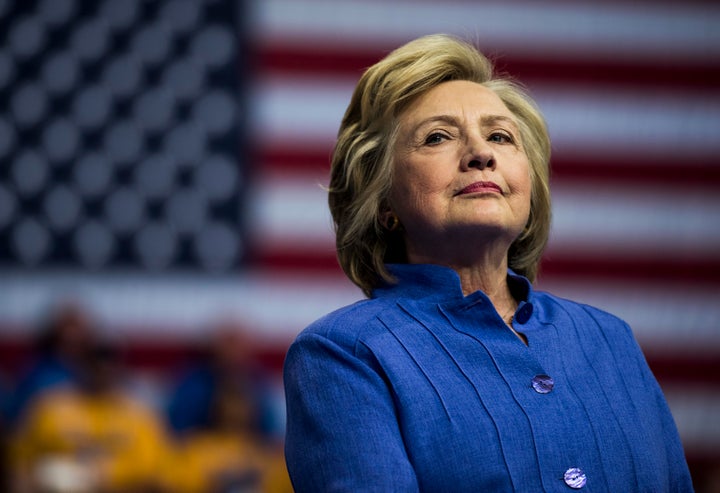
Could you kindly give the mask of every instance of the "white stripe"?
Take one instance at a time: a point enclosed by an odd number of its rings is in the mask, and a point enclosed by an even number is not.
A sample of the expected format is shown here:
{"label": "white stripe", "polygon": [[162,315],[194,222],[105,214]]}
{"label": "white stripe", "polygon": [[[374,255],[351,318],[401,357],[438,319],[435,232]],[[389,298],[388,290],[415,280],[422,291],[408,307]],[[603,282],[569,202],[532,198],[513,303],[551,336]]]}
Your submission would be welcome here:
{"label": "white stripe", "polygon": [[556,248],[614,257],[643,256],[672,258],[685,255],[704,255],[714,259],[720,249],[720,197],[715,191],[665,186],[634,188],[620,184],[600,186],[563,182],[553,188],[553,223],[549,248]]}
{"label": "white stripe", "polygon": [[249,127],[247,131],[256,133],[261,142],[273,145],[304,146],[313,147],[321,146],[331,149],[344,113],[349,103],[356,80],[352,79],[334,79],[297,76],[299,77],[267,78],[258,81],[251,89],[248,99],[250,113],[255,124]]}
{"label": "white stripe", "polygon": [[[251,272],[241,276],[221,279],[198,276],[166,276],[162,278],[139,275],[84,276],[73,273],[39,276],[4,274],[0,283],[0,318],[3,330],[18,326],[27,336],[26,327],[37,327],[40,316],[57,300],[75,296],[97,317],[103,330],[117,337],[183,339],[201,337],[218,320],[233,317],[255,334],[260,344],[285,344],[312,321],[335,309],[363,298],[359,290],[346,279],[333,275],[294,276],[289,274],[271,276],[262,272]],[[690,355],[703,353],[716,354],[720,351],[720,334],[715,328],[720,316],[720,308],[714,294],[697,287],[661,286],[618,281],[605,283],[556,280],[540,283],[538,288],[604,309],[622,318],[630,324],[642,346],[648,351]]]}
{"label": "white stripe", "polygon": [[717,6],[665,3],[649,6],[642,4],[551,2],[511,2],[480,3],[463,1],[433,2],[391,2],[384,0],[341,1],[333,0],[266,0],[254,3],[252,28],[256,40],[282,42],[293,45],[311,40],[323,40],[335,44],[343,42],[365,46],[395,47],[402,42],[422,35],[439,32],[451,33],[478,42],[481,46],[508,52],[528,54],[581,54],[587,56],[611,56],[615,60],[653,57],[661,61],[673,56],[696,60],[720,55],[720,32],[717,28],[720,10]]}
{"label": "white stripe", "polygon": [[536,288],[559,296],[600,308],[621,318],[628,323],[643,349],[659,353],[685,354],[716,353],[720,348],[720,333],[717,329],[717,322],[720,318],[720,306],[717,302],[717,294],[701,287],[681,285],[659,285],[655,283],[632,282],[622,279],[607,281],[598,281],[590,279],[585,281],[569,280],[558,278],[546,280],[541,276]]}
{"label": "white stripe", "polygon": [[3,272],[0,283],[0,317],[2,329],[9,330],[14,327],[22,331],[18,336],[27,336],[27,327],[37,327],[48,308],[63,300],[76,300],[89,309],[101,325],[100,329],[116,336],[180,339],[200,336],[220,320],[234,318],[251,332],[256,334],[259,343],[270,341],[284,343],[308,324],[331,310],[358,300],[363,296],[347,279],[319,274],[305,277],[275,277],[262,272],[248,272],[225,278],[168,274],[161,277],[127,273],[102,276],[83,275],[72,272],[33,276]]}
{"label": "white stripe", "polygon": [[699,454],[707,454],[715,457],[720,447],[720,396],[715,388],[694,388],[687,385],[680,386],[674,384],[663,388],[665,395],[674,418],[682,441],[685,448]]}
{"label": "white stripe", "polygon": [[[713,156],[720,153],[720,97],[719,93],[650,91],[642,90],[612,90],[599,87],[580,89],[576,87],[554,85],[529,88],[547,120],[555,152],[578,150],[594,154],[601,153],[614,156],[633,156],[648,153],[653,156],[660,156],[657,166],[679,168],[684,159]],[[257,86],[251,99],[257,139],[266,146],[305,147],[319,147],[331,150],[340,122],[351,96],[355,81],[347,79],[328,79],[296,76],[292,78],[262,80]]]}
{"label": "white stripe", "polygon": [[[704,255],[714,258],[720,249],[720,196],[710,191],[657,186],[640,189],[619,185],[608,185],[601,188],[586,184],[562,182],[553,188],[553,207],[554,217],[549,250],[572,250],[616,258],[632,256],[671,258],[680,255]],[[325,191],[318,184],[322,178],[300,177],[290,178],[273,177],[269,180],[260,180],[255,184],[249,217],[252,237],[273,246],[286,244],[289,250],[295,248],[310,248],[333,244],[333,236]]]}
{"label": "white stripe", "polygon": [[332,222],[327,203],[327,193],[319,184],[328,182],[320,177],[301,177],[285,178],[276,177],[268,181],[259,179],[253,184],[248,201],[249,236],[262,245],[271,245],[275,247],[286,245],[288,250],[298,250],[334,248],[334,237]]}

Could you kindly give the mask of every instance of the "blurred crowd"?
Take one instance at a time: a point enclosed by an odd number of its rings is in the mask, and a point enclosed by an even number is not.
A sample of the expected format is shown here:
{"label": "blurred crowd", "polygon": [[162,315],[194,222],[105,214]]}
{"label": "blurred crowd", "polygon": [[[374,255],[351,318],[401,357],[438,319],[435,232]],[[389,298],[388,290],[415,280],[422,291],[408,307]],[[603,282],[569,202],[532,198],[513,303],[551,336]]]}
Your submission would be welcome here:
{"label": "blurred crowd", "polygon": [[101,334],[87,312],[78,304],[65,304],[52,312],[42,328],[35,333],[33,348],[24,366],[12,375],[5,375],[0,384],[2,460],[0,464],[0,490],[21,493],[207,492],[213,493],[260,492],[292,492],[284,462],[277,400],[271,391],[268,373],[252,363],[246,334],[230,324],[213,329],[200,355],[173,372],[164,394],[153,402],[145,398],[130,385],[132,369],[124,362],[122,346]]}

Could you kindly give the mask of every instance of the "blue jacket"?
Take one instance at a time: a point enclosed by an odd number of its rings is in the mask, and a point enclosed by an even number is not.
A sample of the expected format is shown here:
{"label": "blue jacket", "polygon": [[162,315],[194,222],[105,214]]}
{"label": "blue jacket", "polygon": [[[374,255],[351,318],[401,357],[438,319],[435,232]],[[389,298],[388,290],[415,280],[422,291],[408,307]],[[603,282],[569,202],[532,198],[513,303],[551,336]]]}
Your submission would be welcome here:
{"label": "blue jacket", "polygon": [[349,492],[560,492],[578,489],[588,492],[692,492],[691,481],[676,427],[661,391],[627,325],[620,319],[594,308],[533,290],[527,279],[508,272],[513,294],[521,301],[514,317],[514,328],[528,338],[527,346],[507,327],[482,291],[464,297],[457,274],[449,268],[427,265],[393,265],[392,270],[400,282],[374,291],[372,299],[360,301],[319,319],[300,334],[288,352],[284,372],[288,416],[285,457],[296,492]]}

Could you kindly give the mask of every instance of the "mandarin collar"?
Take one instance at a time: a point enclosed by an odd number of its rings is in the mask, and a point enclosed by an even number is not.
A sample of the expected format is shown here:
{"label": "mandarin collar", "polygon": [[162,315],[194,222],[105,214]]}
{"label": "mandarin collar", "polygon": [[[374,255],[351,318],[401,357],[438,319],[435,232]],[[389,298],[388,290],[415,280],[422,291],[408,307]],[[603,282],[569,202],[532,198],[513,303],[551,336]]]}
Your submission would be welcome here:
{"label": "mandarin collar", "polygon": [[[387,264],[388,271],[398,280],[393,284],[387,283],[373,290],[371,297],[375,298],[396,297],[440,303],[468,301],[479,296],[485,296],[480,292],[472,293],[466,297],[463,293],[459,276],[453,269],[444,266],[429,264]],[[514,294],[519,301],[531,301],[533,292],[531,283],[528,279],[508,269],[508,277]]]}

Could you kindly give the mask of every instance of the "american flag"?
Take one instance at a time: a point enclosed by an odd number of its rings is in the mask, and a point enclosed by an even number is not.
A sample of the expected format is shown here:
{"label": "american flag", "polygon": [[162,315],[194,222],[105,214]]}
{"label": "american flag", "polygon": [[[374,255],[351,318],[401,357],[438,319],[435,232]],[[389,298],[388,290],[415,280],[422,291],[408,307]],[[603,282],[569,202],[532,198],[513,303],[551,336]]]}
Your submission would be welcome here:
{"label": "american flag", "polygon": [[[392,49],[413,38],[435,32],[447,32],[471,41],[494,60],[498,71],[513,76],[527,86],[547,118],[553,143],[552,176],[554,215],[551,240],[542,265],[538,287],[609,310],[629,321],[668,397],[694,470],[702,464],[717,468],[720,457],[720,131],[720,6],[707,2],[478,2],[274,0],[255,4],[254,39],[257,64],[253,95],[258,174],[253,194],[254,265],[288,278],[287,288],[304,307],[322,312],[330,305],[355,297],[352,288],[345,286],[334,259],[332,230],[323,191],[333,139],[354,85],[363,70]],[[284,302],[292,296],[275,296]]]}
{"label": "american flag", "polygon": [[[0,338],[20,337],[45,304],[60,294],[77,293],[108,326],[134,340],[191,340],[217,314],[236,315],[279,360],[290,340],[315,317],[363,297],[336,266],[332,227],[324,192],[335,135],[352,90],[362,71],[398,45],[424,34],[445,32],[470,40],[495,61],[496,69],[521,81],[541,106],[552,136],[553,229],[537,287],[605,309],[629,321],[668,398],[697,478],[720,467],[720,89],[720,6],[710,1],[571,2],[566,0],[502,2],[399,0],[267,0],[226,2],[217,0],[40,1],[0,3],[3,43],[0,47],[0,174],[0,262]],[[29,189],[43,189],[43,200],[27,199]],[[97,75],[69,77],[90,65]],[[81,212],[61,214],[53,203]],[[102,112],[107,97],[117,104]],[[73,91],[72,105],[60,97]],[[106,40],[100,47],[82,40]],[[26,240],[31,251],[16,246]]]}

